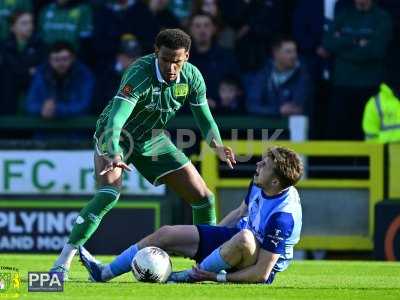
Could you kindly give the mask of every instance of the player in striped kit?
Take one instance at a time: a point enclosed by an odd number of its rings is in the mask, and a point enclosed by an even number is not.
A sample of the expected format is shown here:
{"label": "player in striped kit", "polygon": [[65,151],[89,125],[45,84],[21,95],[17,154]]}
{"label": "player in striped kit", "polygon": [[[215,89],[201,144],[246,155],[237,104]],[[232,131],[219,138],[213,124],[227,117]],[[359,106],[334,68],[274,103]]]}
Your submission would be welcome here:
{"label": "player in striped kit", "polygon": [[64,273],[64,277],[67,277],[71,262],[79,246],[84,244],[96,230],[104,215],[117,203],[120,193],[123,170],[130,170],[130,162],[149,181],[155,185],[164,183],[192,206],[193,224],[215,224],[214,196],[207,187],[199,173],[182,151],[178,149],[162,131],[168,122],[187,101],[190,106],[195,120],[204,138],[222,161],[225,161],[231,169],[236,162],[232,149],[223,145],[218,128],[211,114],[207,101],[204,79],[198,69],[187,62],[192,39],[180,29],[166,29],[159,33],[155,42],[155,53],[142,57],[129,67],[122,79],[118,93],[110,102],[99,117],[94,137],[96,150],[94,156],[97,191],[93,199],[81,210],[67,242],[51,271]]}

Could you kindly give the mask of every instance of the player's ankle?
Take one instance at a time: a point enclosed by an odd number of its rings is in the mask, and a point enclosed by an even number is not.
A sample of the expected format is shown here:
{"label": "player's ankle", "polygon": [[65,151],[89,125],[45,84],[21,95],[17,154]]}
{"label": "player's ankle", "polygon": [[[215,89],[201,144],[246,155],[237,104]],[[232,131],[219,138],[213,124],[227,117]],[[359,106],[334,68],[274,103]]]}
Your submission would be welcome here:
{"label": "player's ankle", "polygon": [[114,278],[115,276],[112,272],[109,264],[105,265],[102,265],[101,268],[101,277],[103,281],[108,281]]}

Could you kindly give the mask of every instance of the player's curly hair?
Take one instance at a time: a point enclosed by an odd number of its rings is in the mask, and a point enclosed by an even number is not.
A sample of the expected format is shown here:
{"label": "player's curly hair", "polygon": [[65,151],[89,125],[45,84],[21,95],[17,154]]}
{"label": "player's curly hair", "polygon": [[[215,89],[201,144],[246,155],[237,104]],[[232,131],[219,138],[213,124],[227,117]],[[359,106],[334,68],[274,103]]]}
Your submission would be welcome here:
{"label": "player's curly hair", "polygon": [[170,49],[175,50],[181,49],[183,48],[187,51],[189,51],[191,46],[191,39],[189,35],[182,30],[180,29],[174,28],[176,29],[166,29],[159,32],[156,38],[155,42],[155,46],[159,49],[163,46]]}
{"label": "player's curly hair", "polygon": [[267,150],[266,156],[272,160],[273,164],[273,171],[275,175],[278,179],[282,188],[284,189],[288,187],[296,184],[301,178],[303,174],[304,170],[303,162],[298,154],[294,151],[290,149],[283,147],[272,147]]}

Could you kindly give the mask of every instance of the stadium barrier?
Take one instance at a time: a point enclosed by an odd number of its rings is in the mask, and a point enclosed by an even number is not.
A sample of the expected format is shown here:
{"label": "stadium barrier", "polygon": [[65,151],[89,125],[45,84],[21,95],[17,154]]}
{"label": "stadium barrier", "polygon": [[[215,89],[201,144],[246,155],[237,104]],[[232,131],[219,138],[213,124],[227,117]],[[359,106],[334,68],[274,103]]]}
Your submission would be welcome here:
{"label": "stadium barrier", "polygon": [[[361,233],[349,234],[345,233],[339,234],[307,234],[307,226],[303,226],[303,233],[302,238],[297,248],[301,249],[316,250],[320,249],[327,250],[373,250],[374,212],[376,203],[384,198],[384,149],[383,145],[358,142],[329,141],[296,143],[281,141],[272,142],[262,141],[225,141],[224,144],[232,147],[237,155],[246,155],[261,156],[269,146],[278,145],[288,147],[305,156],[324,157],[333,157],[364,156],[369,157],[369,179],[348,179],[338,178],[322,179],[304,178],[298,185],[301,194],[308,190],[344,190],[344,194],[348,190],[355,190],[366,189],[369,194],[366,211],[365,231]],[[204,141],[201,146],[200,162],[202,175],[212,192],[217,195],[217,212],[219,219],[221,215],[221,204],[217,192],[222,189],[226,188],[230,189],[247,188],[249,183],[249,178],[221,178],[219,171],[219,160]],[[307,225],[307,221],[303,216],[303,225]],[[347,228],[341,228],[342,232]],[[322,201],[327,199],[318,199]]]}
{"label": "stadium barrier", "polygon": [[389,195],[388,195],[390,199],[396,199],[394,198],[400,199],[400,143],[396,143],[398,144],[392,144],[388,145],[389,149]]}

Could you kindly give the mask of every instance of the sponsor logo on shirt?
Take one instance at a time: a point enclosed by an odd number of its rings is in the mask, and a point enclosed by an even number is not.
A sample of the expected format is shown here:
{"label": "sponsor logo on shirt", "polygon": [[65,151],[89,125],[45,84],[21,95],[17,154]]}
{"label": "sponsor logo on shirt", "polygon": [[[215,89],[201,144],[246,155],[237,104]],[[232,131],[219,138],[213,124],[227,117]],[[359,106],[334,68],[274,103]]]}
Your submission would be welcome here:
{"label": "sponsor logo on shirt", "polygon": [[274,235],[268,234],[267,237],[269,237],[271,239],[270,242],[275,245],[276,248],[280,242],[284,240],[282,236],[281,238],[280,235],[282,231],[279,229],[275,229],[275,233]]}

